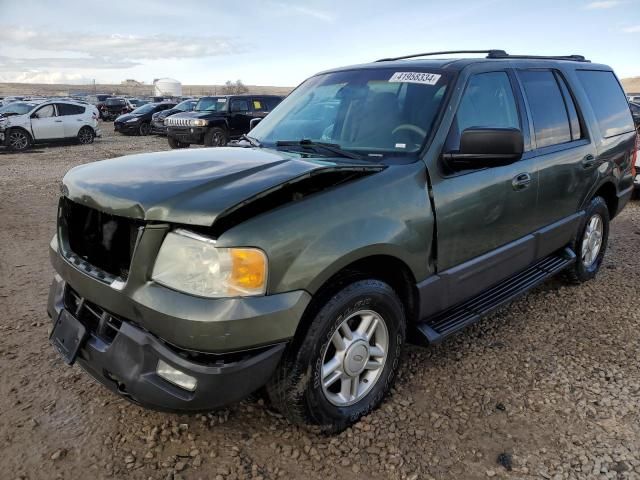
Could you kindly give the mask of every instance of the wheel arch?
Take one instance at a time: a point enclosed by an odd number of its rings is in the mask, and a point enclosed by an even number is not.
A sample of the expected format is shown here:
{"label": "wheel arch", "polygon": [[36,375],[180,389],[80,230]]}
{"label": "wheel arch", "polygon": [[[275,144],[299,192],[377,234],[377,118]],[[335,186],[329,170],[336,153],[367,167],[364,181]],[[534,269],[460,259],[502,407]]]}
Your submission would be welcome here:
{"label": "wheel arch", "polygon": [[615,183],[611,179],[607,179],[598,186],[595,190],[594,194],[590,197],[589,201],[594,198],[599,196],[602,197],[607,205],[607,208],[609,212],[609,218],[612,219],[615,217],[618,211],[618,200],[617,189]]}
{"label": "wheel arch", "polygon": [[387,283],[396,293],[402,302],[408,324],[414,323],[418,319],[419,295],[414,274],[406,262],[396,256],[385,253],[379,254],[364,255],[339,268],[328,276],[316,290],[300,321],[296,330],[296,337],[303,335],[315,315],[327,300],[349,284],[363,279],[375,279]]}

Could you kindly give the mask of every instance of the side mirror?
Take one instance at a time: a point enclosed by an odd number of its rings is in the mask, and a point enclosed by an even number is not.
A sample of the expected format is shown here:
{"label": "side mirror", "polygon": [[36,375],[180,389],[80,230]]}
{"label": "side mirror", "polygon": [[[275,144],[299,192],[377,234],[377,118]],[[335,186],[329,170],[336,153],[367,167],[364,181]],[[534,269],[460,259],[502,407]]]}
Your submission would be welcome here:
{"label": "side mirror", "polygon": [[497,166],[513,163],[521,158],[524,150],[524,141],[522,133],[519,129],[509,128],[480,128],[473,127],[464,130],[461,135],[459,151],[446,153],[442,156],[450,166],[456,170],[461,169]]}
{"label": "side mirror", "polygon": [[249,125],[249,130],[251,130],[261,122],[262,118],[254,118],[250,120]]}

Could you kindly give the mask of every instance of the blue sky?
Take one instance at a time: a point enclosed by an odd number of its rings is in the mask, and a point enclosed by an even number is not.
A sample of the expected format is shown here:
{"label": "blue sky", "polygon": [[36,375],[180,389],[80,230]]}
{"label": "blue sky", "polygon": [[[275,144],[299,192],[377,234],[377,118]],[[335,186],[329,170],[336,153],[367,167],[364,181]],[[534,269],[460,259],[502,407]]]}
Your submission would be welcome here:
{"label": "blue sky", "polygon": [[494,0],[413,0],[409,1],[287,0],[176,0],[172,1],[150,0],[54,0],[0,0],[0,81],[65,82],[83,83],[92,80],[118,83],[126,78],[149,82],[158,77],[173,77],[187,84],[217,84],[241,78],[247,84],[293,86],[313,74],[327,68],[365,62],[387,56],[438,50],[500,48],[512,53],[545,54],[581,53],[594,61],[610,64],[620,77],[640,76],[640,0],[546,0],[524,1]]}

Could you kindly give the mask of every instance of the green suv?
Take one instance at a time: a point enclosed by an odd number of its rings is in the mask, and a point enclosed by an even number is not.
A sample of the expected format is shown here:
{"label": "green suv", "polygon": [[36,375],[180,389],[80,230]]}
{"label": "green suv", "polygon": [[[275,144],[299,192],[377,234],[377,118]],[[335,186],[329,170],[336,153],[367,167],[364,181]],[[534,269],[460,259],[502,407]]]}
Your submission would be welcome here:
{"label": "green suv", "polygon": [[322,72],[305,81],[234,147],[133,155],[75,167],[64,176],[56,232],[49,249],[55,272],[47,309],[54,323],[50,340],[68,364],[76,361],[95,379],[135,403],[162,410],[195,411],[221,407],[264,387],[273,404],[293,422],[332,431],[340,430],[377,406],[390,388],[406,340],[427,345],[440,341],[560,271],[572,283],[593,279],[603,262],[611,220],[622,210],[632,194],[636,134],[623,90],[611,69],[576,56],[558,57],[517,56],[492,49],[482,58],[433,59],[430,53]]}

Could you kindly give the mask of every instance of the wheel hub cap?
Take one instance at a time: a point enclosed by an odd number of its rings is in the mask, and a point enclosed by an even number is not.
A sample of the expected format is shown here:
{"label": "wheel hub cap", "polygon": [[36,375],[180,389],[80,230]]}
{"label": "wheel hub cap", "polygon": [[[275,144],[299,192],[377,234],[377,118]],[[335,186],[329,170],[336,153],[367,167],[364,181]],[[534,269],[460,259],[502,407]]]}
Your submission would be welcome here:
{"label": "wheel hub cap", "polygon": [[323,363],[321,368],[322,384],[323,393],[329,402],[337,406],[349,406],[364,398],[375,385],[383,371],[387,356],[389,344],[388,330],[384,319],[376,312],[369,310],[362,310],[351,315],[338,326],[333,335],[323,354]]}
{"label": "wheel hub cap", "polygon": [[593,265],[597,258],[602,245],[603,231],[603,222],[601,216],[598,214],[594,214],[588,221],[583,238],[581,252],[581,258],[584,266],[589,267]]}

